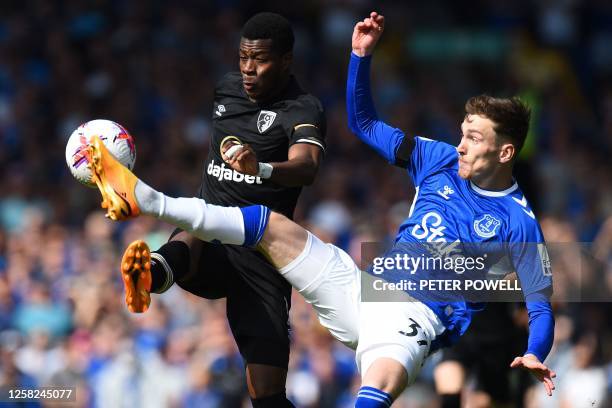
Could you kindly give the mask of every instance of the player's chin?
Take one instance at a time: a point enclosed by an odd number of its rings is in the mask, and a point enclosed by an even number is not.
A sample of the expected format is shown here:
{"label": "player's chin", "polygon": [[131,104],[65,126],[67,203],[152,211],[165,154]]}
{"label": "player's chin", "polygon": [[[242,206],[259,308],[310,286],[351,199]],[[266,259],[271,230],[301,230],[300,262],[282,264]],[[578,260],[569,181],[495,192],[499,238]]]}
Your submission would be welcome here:
{"label": "player's chin", "polygon": [[458,170],[458,174],[462,179],[469,180],[471,179],[471,172],[467,169],[463,168],[459,168]]}
{"label": "player's chin", "polygon": [[244,85],[243,88],[248,97],[255,100],[260,96],[260,93],[258,87],[254,85],[250,86],[248,86]]}

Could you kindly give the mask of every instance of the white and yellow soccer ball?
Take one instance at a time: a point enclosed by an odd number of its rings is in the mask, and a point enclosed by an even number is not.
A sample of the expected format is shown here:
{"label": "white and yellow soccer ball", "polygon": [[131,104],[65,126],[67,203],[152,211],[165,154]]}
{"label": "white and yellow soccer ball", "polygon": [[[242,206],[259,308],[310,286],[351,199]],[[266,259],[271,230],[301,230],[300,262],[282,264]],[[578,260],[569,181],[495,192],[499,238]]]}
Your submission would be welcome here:
{"label": "white and yellow soccer ball", "polygon": [[66,145],[66,162],[71,173],[79,182],[90,187],[95,187],[95,183],[92,180],[92,174],[88,164],[87,148],[93,136],[98,136],[103,142],[108,150],[118,161],[131,170],[133,169],[136,159],[136,152],[134,139],[124,127],[119,124],[109,120],[101,119],[96,119],[82,124],[75,130],[71,134]]}

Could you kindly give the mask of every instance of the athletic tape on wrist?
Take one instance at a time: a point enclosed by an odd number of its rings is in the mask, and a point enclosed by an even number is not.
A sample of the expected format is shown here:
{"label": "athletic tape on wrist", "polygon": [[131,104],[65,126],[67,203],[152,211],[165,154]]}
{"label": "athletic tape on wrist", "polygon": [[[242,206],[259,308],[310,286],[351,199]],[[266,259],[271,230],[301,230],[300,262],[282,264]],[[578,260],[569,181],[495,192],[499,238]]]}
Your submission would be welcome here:
{"label": "athletic tape on wrist", "polygon": [[259,170],[257,176],[262,178],[264,179],[268,179],[272,176],[273,166],[269,163],[264,163],[260,162],[259,165]]}

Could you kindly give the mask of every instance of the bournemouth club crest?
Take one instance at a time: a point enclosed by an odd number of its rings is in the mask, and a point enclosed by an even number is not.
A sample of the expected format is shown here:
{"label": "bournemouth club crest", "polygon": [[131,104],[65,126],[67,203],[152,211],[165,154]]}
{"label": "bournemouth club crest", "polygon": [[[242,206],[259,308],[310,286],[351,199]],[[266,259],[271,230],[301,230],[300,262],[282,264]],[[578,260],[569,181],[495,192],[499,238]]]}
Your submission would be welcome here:
{"label": "bournemouth club crest", "polygon": [[262,110],[259,114],[257,121],[257,127],[260,133],[263,133],[271,127],[278,113],[272,111]]}
{"label": "bournemouth club crest", "polygon": [[473,226],[475,231],[480,237],[485,238],[489,238],[493,237],[496,233],[496,231],[501,224],[501,222],[490,214],[485,214],[482,218],[475,220]]}

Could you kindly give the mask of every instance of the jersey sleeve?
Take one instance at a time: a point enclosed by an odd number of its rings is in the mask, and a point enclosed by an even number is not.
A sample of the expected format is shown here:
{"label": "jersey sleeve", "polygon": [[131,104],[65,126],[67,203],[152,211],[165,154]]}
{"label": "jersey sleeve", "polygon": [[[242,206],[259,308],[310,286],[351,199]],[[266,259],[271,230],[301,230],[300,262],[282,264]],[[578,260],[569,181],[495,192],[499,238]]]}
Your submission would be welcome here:
{"label": "jersey sleeve", "polygon": [[411,138],[406,139],[404,132],[387,124],[378,118],[371,93],[370,80],[370,74],[371,56],[361,57],[351,53],[347,76],[346,97],[346,104],[348,124],[353,133],[391,164],[397,164],[405,168],[405,161],[400,159],[399,164],[396,155],[405,140],[411,142]]}
{"label": "jersey sleeve", "polygon": [[212,114],[212,120],[214,121],[222,117],[226,111],[226,106],[222,104],[222,100],[228,97],[235,97],[239,92],[237,90],[241,83],[241,75],[237,72],[228,72],[216,82],[214,90],[213,107],[211,114]]}
{"label": "jersey sleeve", "polygon": [[550,302],[550,293],[553,291],[549,288],[529,294],[525,300],[529,318],[529,335],[527,348],[524,354],[533,354],[542,362],[546,359],[551,349],[554,338],[554,327],[555,323]]}
{"label": "jersey sleeve", "polygon": [[534,354],[540,361],[544,361],[548,354],[552,345],[554,334],[554,320],[549,299],[553,291],[550,261],[541,229],[531,210],[527,211],[526,201],[523,196],[520,209],[513,204],[509,204],[517,209],[516,213],[511,213],[512,227],[509,238],[509,250],[514,269],[520,281],[529,316],[529,331],[528,346],[525,354]]}
{"label": "jersey sleeve", "polygon": [[457,162],[458,153],[455,147],[446,143],[437,141],[422,137],[414,137],[414,145],[408,165],[408,172],[415,186],[419,186],[424,179],[435,171],[452,166]]}
{"label": "jersey sleeve", "polygon": [[285,124],[286,130],[289,137],[289,146],[300,143],[304,143],[318,146],[325,152],[326,145],[325,140],[326,126],[325,113],[323,107],[317,99],[309,95],[291,108],[288,114],[288,119]]}
{"label": "jersey sleeve", "polygon": [[513,217],[513,230],[511,231],[508,244],[511,261],[520,281],[523,293],[525,298],[534,293],[549,288],[552,290],[552,275],[550,261],[544,238],[538,223],[533,219],[525,219],[529,215],[523,214],[518,214]]}

